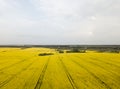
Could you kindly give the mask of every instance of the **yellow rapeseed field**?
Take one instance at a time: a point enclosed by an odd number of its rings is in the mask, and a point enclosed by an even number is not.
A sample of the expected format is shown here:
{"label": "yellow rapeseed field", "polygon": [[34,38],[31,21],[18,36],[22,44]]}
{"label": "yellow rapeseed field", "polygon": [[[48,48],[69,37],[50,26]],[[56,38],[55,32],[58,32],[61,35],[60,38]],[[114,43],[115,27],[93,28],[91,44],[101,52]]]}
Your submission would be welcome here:
{"label": "yellow rapeseed field", "polygon": [[[100,53],[88,51],[87,53],[57,53],[54,49],[42,48],[29,48],[25,49],[17,48],[0,48],[0,89],[120,89],[120,54],[114,53]],[[39,56],[37,55],[41,53],[54,53],[54,55],[43,56]]]}

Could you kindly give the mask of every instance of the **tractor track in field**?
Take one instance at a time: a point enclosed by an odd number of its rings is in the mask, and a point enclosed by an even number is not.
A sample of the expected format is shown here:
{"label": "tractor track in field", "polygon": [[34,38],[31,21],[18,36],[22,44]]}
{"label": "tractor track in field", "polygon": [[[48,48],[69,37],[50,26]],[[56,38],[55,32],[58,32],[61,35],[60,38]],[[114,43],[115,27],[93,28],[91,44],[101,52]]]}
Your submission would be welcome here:
{"label": "tractor track in field", "polygon": [[[93,61],[88,61],[84,60],[85,62],[95,65],[108,72],[109,73],[116,75],[114,76],[119,76],[120,78],[120,75],[116,74],[117,73],[110,70],[106,69],[102,66],[97,63],[91,62]],[[75,56],[75,57],[80,58],[79,56]]]}
{"label": "tractor track in field", "polygon": [[[110,59],[110,61],[111,63],[109,64],[117,63],[120,63],[120,61],[115,61],[111,60],[112,58],[106,58],[109,60]],[[99,59],[107,59],[104,57],[97,57],[98,60],[100,61],[104,61]],[[91,58],[95,59],[97,58],[95,57],[94,57],[91,55],[88,56]],[[114,64],[114,65],[115,65],[116,64]]]}
{"label": "tractor track in field", "polygon": [[64,63],[60,57],[59,56],[60,61],[64,71],[65,71],[65,72],[70,83],[73,89],[78,89],[72,77],[66,67]]}
{"label": "tractor track in field", "polygon": [[108,89],[113,89],[103,81],[93,73],[90,71],[85,67],[77,62],[73,60],[70,60],[79,66],[84,69],[89,73],[99,82]]}
{"label": "tractor track in field", "polygon": [[0,69],[0,71],[11,68],[11,67],[24,62],[25,61],[27,60],[25,59],[23,60],[22,60],[18,62],[5,67]]}
{"label": "tractor track in field", "polygon": [[90,59],[98,61],[106,64],[111,66],[112,65],[116,67],[116,68],[120,68],[120,66],[116,65],[112,63],[109,63],[105,61],[101,60],[98,58],[97,59],[92,57],[90,57]]}
{"label": "tractor track in field", "polygon": [[[24,89],[29,89],[27,85],[27,82],[25,82],[24,87]],[[37,69],[35,70],[34,71],[32,75],[33,77],[38,70]],[[30,78],[31,81],[33,81],[33,78]],[[19,87],[15,88],[18,89],[18,88]]]}
{"label": "tractor track in field", "polygon": [[34,89],[40,89],[43,82],[44,77],[49,63],[50,57],[49,57],[43,68],[41,73],[35,86]]}
{"label": "tractor track in field", "polygon": [[[3,61],[5,62],[0,62],[0,65],[2,65],[10,62],[8,61]],[[20,62],[19,60],[18,62]],[[25,59],[24,58],[24,60],[25,60]],[[1,70],[1,69],[0,68],[0,70]]]}
{"label": "tractor track in field", "polygon": [[9,63],[9,61],[5,62],[0,62],[0,65],[7,63]]}
{"label": "tractor track in field", "polygon": [[33,63],[34,62],[31,63],[24,68],[20,71],[17,73],[13,75],[9,78],[1,83],[0,84],[0,88],[4,86],[8,83],[13,79],[17,77],[17,75],[18,75],[23,72],[27,70]]}

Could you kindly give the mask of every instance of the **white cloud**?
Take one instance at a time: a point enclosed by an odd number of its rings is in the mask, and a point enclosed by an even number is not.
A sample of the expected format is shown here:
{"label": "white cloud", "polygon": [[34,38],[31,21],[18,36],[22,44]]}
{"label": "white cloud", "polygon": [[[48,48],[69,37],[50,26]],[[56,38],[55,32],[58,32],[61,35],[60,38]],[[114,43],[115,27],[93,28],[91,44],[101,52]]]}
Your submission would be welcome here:
{"label": "white cloud", "polygon": [[26,43],[51,44],[57,43],[55,44],[74,43],[72,44],[81,43],[96,44],[98,43],[102,44],[106,43],[114,43],[119,44],[120,40],[116,38],[119,38],[120,30],[119,32],[120,26],[120,1],[118,0],[73,0],[43,0],[0,0],[0,44],[13,43],[11,44]]}

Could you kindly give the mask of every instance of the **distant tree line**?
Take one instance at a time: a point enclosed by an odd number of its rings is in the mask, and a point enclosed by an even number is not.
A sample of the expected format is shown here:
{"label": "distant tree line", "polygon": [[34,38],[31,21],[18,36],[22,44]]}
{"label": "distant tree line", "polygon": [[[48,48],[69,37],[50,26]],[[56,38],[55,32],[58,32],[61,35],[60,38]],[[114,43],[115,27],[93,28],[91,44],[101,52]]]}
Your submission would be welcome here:
{"label": "distant tree line", "polygon": [[54,55],[53,53],[42,53],[38,54],[38,56],[43,56]]}

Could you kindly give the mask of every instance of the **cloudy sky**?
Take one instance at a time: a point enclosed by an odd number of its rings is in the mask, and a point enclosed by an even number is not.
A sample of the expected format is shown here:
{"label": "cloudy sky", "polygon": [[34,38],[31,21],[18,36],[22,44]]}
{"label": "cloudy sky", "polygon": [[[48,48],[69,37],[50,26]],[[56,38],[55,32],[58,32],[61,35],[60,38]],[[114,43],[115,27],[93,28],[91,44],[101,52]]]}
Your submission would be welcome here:
{"label": "cloudy sky", "polygon": [[120,0],[0,0],[0,44],[120,44]]}

